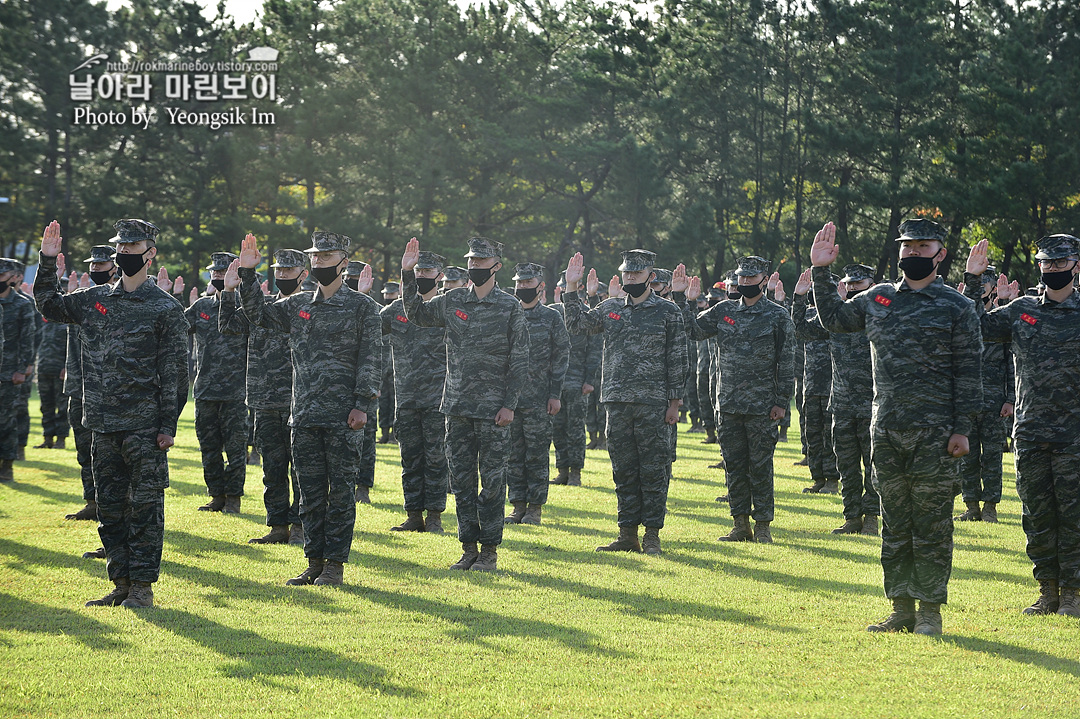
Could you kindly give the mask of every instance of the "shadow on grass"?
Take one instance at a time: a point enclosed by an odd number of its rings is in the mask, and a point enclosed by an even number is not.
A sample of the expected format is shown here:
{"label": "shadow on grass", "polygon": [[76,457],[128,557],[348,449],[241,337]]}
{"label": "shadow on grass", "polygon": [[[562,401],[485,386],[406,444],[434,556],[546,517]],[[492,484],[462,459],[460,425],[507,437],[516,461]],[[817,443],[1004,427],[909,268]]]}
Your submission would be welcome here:
{"label": "shadow on grass", "polygon": [[1058,672],[1080,678],[1080,663],[1074,660],[1048,654],[1028,647],[1017,646],[973,637],[953,636],[942,636],[938,641],[951,644],[969,651],[984,653],[994,658],[1003,658],[1019,663],[1041,668],[1050,671]]}
{"label": "shadow on grass", "polygon": [[424,693],[414,688],[392,683],[384,667],[354,660],[323,647],[281,642],[264,637],[252,631],[228,626],[182,610],[165,608],[135,612],[136,617],[150,624],[201,645],[221,655],[227,661],[218,669],[228,678],[262,680],[274,676],[285,678],[300,676],[307,678],[338,679],[365,689],[398,697],[414,699],[423,697]]}
{"label": "shadow on grass", "polygon": [[[125,649],[128,644],[116,636],[113,628],[88,616],[84,613],[35,603],[4,593],[0,591],[0,630],[7,630],[37,634],[60,635],[70,637],[91,649],[108,651]],[[105,608],[104,611],[118,611]]]}
{"label": "shadow on grass", "polygon": [[26,494],[42,498],[51,504],[74,504],[82,501],[82,483],[73,483],[71,492],[64,492],[47,489],[38,485],[20,481],[16,478],[14,482],[6,483],[4,487]]}

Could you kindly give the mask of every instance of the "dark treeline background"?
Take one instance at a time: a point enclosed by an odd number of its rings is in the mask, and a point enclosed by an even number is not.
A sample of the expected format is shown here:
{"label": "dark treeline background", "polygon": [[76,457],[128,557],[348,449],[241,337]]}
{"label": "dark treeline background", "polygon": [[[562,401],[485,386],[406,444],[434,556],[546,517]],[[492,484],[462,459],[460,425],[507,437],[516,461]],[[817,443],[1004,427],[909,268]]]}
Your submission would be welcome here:
{"label": "dark treeline background", "polygon": [[[0,5],[0,191],[0,248],[5,254],[29,239],[30,260],[47,220],[58,218],[74,259],[112,235],[111,223],[120,217],[145,217],[162,227],[162,261],[189,281],[216,249],[236,250],[248,230],[270,248],[307,247],[311,229],[329,229],[355,238],[355,257],[372,263],[378,279],[396,276],[405,241],[413,235],[459,264],[469,234],[483,234],[507,243],[506,264],[530,259],[557,271],[576,250],[606,279],[617,265],[619,250],[640,246],[658,251],[663,267],[680,262],[712,283],[744,253],[772,258],[787,282],[804,266],[814,233],[827,219],[837,222],[842,261],[862,261],[893,277],[898,223],[908,216],[930,216],[950,228],[950,255],[987,236],[998,268],[1031,284],[1034,240],[1052,232],[1080,232],[1080,4],[1073,0],[710,0],[649,4],[530,0],[486,3],[463,12],[449,0],[266,0],[259,25],[238,25],[220,9],[210,21],[195,2],[139,0],[115,13],[87,0],[8,0]],[[258,45],[279,49],[278,102],[259,107],[277,114],[274,127],[209,129],[169,126],[161,87],[155,87],[156,121],[147,128],[75,125],[67,74],[96,51],[118,60],[237,60]],[[129,102],[95,100],[93,110],[125,110]],[[184,104],[187,110],[226,110],[228,102]]]}

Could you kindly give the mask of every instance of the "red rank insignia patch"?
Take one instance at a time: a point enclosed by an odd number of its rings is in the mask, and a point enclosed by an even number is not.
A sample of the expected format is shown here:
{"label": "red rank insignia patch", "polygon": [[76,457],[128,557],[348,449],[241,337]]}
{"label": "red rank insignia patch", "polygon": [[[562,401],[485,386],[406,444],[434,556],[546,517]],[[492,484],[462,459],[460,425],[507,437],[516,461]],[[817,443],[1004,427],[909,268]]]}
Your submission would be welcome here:
{"label": "red rank insignia patch", "polygon": [[200,317],[204,320],[211,320],[210,315],[204,312],[200,312]]}
{"label": "red rank insignia patch", "polygon": [[95,303],[95,309],[103,315],[107,315],[107,311],[106,307],[99,302]]}
{"label": "red rank insignia patch", "polygon": [[299,317],[305,320],[309,320],[311,316],[308,312],[301,310],[298,314]]}
{"label": "red rank insignia patch", "polygon": [[468,314],[460,310],[456,310],[455,315],[460,319],[464,321],[468,321]]}
{"label": "red rank insignia patch", "polygon": [[723,319],[726,322],[730,325],[734,326],[735,324],[735,320],[729,316],[724,316]]}
{"label": "red rank insignia patch", "polygon": [[622,316],[614,312],[610,312],[608,316],[611,319],[616,320],[620,320]]}
{"label": "red rank insignia patch", "polygon": [[1034,326],[1038,319],[1026,313],[1022,313],[1019,318],[1030,325]]}
{"label": "red rank insignia patch", "polygon": [[887,307],[891,305],[892,300],[879,294],[875,296],[874,301],[883,306]]}
{"label": "red rank insignia patch", "polygon": [[401,315],[397,315],[395,319],[403,323],[407,323],[409,321],[408,320],[405,316]]}

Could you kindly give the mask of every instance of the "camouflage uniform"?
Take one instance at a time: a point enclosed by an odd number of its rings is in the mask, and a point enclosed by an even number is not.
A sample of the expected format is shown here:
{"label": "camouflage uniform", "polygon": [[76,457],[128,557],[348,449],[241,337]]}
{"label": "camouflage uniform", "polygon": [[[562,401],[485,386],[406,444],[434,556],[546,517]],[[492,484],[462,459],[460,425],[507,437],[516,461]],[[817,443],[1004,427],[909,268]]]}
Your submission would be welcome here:
{"label": "camouflage uniform", "polygon": [[[93,432],[92,455],[100,537],[106,552],[109,579],[152,583],[158,580],[164,528],[164,490],[169,484],[167,453],[157,446],[158,434],[175,437],[179,408],[179,390],[187,387],[186,356],[184,344],[186,326],[182,307],[176,299],[148,280],[131,292],[125,291],[122,281],[61,294],[56,278],[56,258],[39,255],[39,268],[34,287],[36,301],[44,316],[52,321],[78,325],[81,345],[84,425]],[[111,241],[121,243],[156,240],[157,227],[139,220],[121,220],[114,225],[118,233]]]}
{"label": "camouflage uniform", "polygon": [[[345,563],[349,558],[355,521],[354,492],[364,439],[364,431],[350,429],[347,419],[353,409],[374,415],[380,372],[378,357],[380,332],[377,302],[343,284],[327,299],[319,288],[312,292],[299,292],[268,305],[264,300],[253,269],[240,267],[240,293],[244,312],[251,324],[288,334],[293,372],[293,387],[289,425],[292,429],[292,457],[300,488],[300,510],[305,539],[305,557]],[[347,255],[352,240],[341,235],[318,231],[312,234],[313,247],[304,252],[341,251]]]}
{"label": "camouflage uniform", "polygon": [[[786,309],[762,296],[754,305],[746,305],[743,299],[722,301],[694,318],[694,308],[684,306],[683,311],[692,336],[697,340],[716,337],[718,374],[716,407],[720,408],[717,436],[726,464],[727,482],[732,517],[751,516],[758,523],[772,522],[774,515],[773,453],[779,436],[778,421],[769,418],[773,406],[788,409],[794,389],[794,328]],[[744,257],[739,260],[738,275],[768,274],[768,261],[758,257]]]}
{"label": "camouflage uniform", "polygon": [[[455,496],[459,539],[464,544],[478,543],[491,547],[501,544],[503,532],[503,511],[506,494],[506,473],[510,450],[510,426],[498,427],[493,420],[502,407],[516,411],[528,371],[529,353],[529,330],[519,300],[496,286],[481,300],[472,288],[455,288],[426,302],[419,295],[414,271],[402,270],[403,303],[408,321],[420,327],[444,327],[447,346],[447,370],[441,410],[446,417],[446,448],[450,472],[450,486]],[[501,257],[502,244],[481,238],[471,238],[469,257]]]}
{"label": "camouflage uniform", "polygon": [[699,409],[703,427],[708,432],[715,432],[716,413],[714,403],[715,399],[714,384],[712,380],[712,373],[713,343],[709,340],[698,340],[696,351],[697,362],[696,367],[697,392],[699,399]]}
{"label": "camouflage uniform", "polygon": [[38,388],[42,417],[42,433],[48,444],[54,439],[65,439],[68,434],[67,404],[63,397],[63,380],[61,376],[65,368],[67,344],[67,328],[61,324],[43,320],[42,340],[38,350],[35,373],[37,377]]}
{"label": "camouflage uniform", "polygon": [[[185,315],[195,340],[195,428],[200,447],[205,481],[209,496],[242,496],[246,477],[247,409],[244,403],[246,380],[246,339],[240,335],[225,336],[219,330],[219,307],[222,302],[237,302],[234,294],[224,297],[222,291],[210,296],[203,296],[185,310]],[[214,252],[208,270],[225,271],[236,255],[226,252]],[[227,467],[222,456],[223,452],[228,461]]]}
{"label": "camouflage uniform", "polygon": [[[20,386],[12,383],[12,375],[17,372],[24,372],[27,366],[33,363],[36,328],[34,305],[14,289],[9,289],[7,297],[0,299],[3,315],[4,352],[0,366],[0,460],[15,460],[18,452],[18,410],[21,394]],[[0,273],[15,271],[15,265],[9,260],[0,258]]]}
{"label": "camouflage uniform", "polygon": [[[392,355],[393,349],[387,336],[382,341],[383,347],[382,353],[383,367],[380,389],[378,425],[382,432],[385,441],[389,441],[390,434],[395,424],[395,387],[394,364]],[[386,299],[387,294],[400,294],[400,284],[395,282],[389,282],[384,285],[382,292],[384,299],[384,307],[395,301]]]}
{"label": "camouflage uniform", "polygon": [[[988,312],[982,312],[980,277],[965,274],[966,294],[980,307],[983,338],[989,342],[1010,342],[1015,361],[1017,402],[1015,410],[1014,427],[1017,490],[1022,502],[1022,521],[1035,580],[1058,583],[1062,589],[1080,590],[1080,409],[1076,396],[1080,381],[1080,295],[1075,291],[1059,304],[1044,296],[1023,296]],[[1036,259],[1062,259],[1080,255],[1080,239],[1066,235],[1056,235],[1039,239]]]}
{"label": "camouflage uniform", "polygon": [[[449,472],[445,445],[446,419],[440,410],[447,368],[447,353],[444,330],[440,327],[421,327],[407,318],[403,300],[399,297],[381,310],[382,333],[388,337],[392,350],[395,409],[395,432],[401,457],[404,510],[443,512],[446,507],[446,496],[449,490]],[[430,252],[422,252],[418,267],[441,269],[445,258]]]}
{"label": "camouflage uniform", "polygon": [[[566,324],[570,334],[603,335],[603,346],[600,401],[607,413],[607,440],[618,504],[618,527],[635,530],[640,525],[657,530],[664,526],[670,476],[670,437],[665,418],[669,402],[680,398],[689,373],[686,337],[682,316],[675,304],[652,293],[638,304],[633,304],[630,297],[607,299],[591,310],[585,309],[578,293],[578,302],[572,294],[565,299]],[[640,271],[653,267],[654,253],[642,250],[624,251],[620,271]]]}
{"label": "camouflage uniform", "polygon": [[[570,354],[561,394],[561,411],[553,417],[553,442],[555,449],[556,468],[560,470],[573,468],[579,470],[584,467],[586,442],[586,411],[590,399],[598,394],[595,389],[590,395],[582,395],[583,385],[587,384],[596,388],[599,383],[597,376],[602,356],[602,339],[598,336],[570,335],[568,339],[570,344]],[[565,305],[557,302],[550,307],[561,314],[565,325]]]}
{"label": "camouflage uniform", "polygon": [[[234,292],[223,292],[219,308],[219,330],[223,336],[246,336],[247,350],[246,387],[246,405],[255,412],[255,445],[262,458],[266,526],[272,527],[300,523],[300,494],[299,481],[292,460],[291,436],[289,417],[292,393],[292,362],[289,336],[284,333],[253,325],[240,308]],[[273,268],[306,268],[306,257],[297,250],[286,249],[275,252]],[[280,294],[263,297],[264,304],[271,305],[284,298]]]}
{"label": "camouflage uniform", "polygon": [[[882,563],[886,596],[896,600],[912,598],[935,604],[945,603],[952,561],[952,503],[961,460],[947,453],[950,435],[970,436],[973,416],[981,402],[981,345],[977,316],[971,303],[939,279],[921,290],[912,290],[904,279],[875,286],[847,302],[840,299],[835,281],[828,268],[814,267],[813,274],[815,300],[823,326],[836,333],[865,331],[871,344],[875,392],[872,422],[872,463],[882,506]],[[921,220],[904,222],[900,239],[944,239],[944,231],[924,229],[937,224]]]}
{"label": "camouflage uniform", "polygon": [[816,309],[807,306],[807,295],[795,295],[792,305],[792,316],[797,340],[803,342],[804,354],[802,405],[803,434],[806,440],[808,465],[812,481],[820,482],[837,481],[839,477],[833,446],[832,417],[829,407],[833,372],[829,341],[830,333],[823,328],[818,320]]}
{"label": "camouflage uniform", "polygon": [[[374,482],[376,459],[376,436],[379,423],[379,409],[382,402],[376,402],[374,410],[369,413],[368,420],[363,430],[364,435],[357,484],[358,488],[363,487],[366,491],[373,487]],[[345,284],[356,291],[359,284],[359,276],[368,265],[362,261],[350,260],[344,273],[345,277]],[[377,357],[380,376],[380,390],[384,364],[388,355],[384,337],[379,337],[380,349]],[[305,291],[314,291],[319,285],[310,275],[301,287]],[[361,501],[361,494],[359,490],[355,501]]]}
{"label": "camouflage uniform", "polygon": [[[40,346],[43,339],[44,321],[42,316],[36,309],[33,297],[16,288],[17,293],[30,303],[33,310],[35,330],[33,338],[33,353],[30,364],[30,374],[25,382],[18,386],[17,415],[18,446],[21,450],[27,446],[30,428],[30,421],[29,402],[33,391],[34,369]],[[25,273],[25,266],[22,262],[16,261],[17,268],[20,273]]]}
{"label": "camouflage uniform", "polygon": [[[511,426],[511,452],[508,468],[508,499],[513,504],[544,505],[548,499],[549,451],[552,442],[553,418],[547,411],[548,400],[561,400],[569,359],[569,339],[562,313],[538,302],[534,306],[523,310],[528,327],[530,354],[527,377]],[[513,280],[544,279],[544,267],[534,263],[516,265]]]}

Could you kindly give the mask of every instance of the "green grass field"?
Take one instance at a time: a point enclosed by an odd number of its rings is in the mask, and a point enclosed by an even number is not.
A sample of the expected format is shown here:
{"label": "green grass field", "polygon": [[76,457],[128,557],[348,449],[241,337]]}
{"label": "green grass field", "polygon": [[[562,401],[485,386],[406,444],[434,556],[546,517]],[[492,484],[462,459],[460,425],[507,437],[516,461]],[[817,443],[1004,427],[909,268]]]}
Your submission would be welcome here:
{"label": "green grass field", "polygon": [[[388,532],[403,517],[396,446],[381,445],[373,505],[360,507],[344,588],[286,587],[282,582],[306,566],[300,547],[247,545],[245,540],[263,533],[260,468],[251,467],[241,516],[196,512],[206,498],[189,402],[171,460],[172,486],[166,493],[166,530],[162,572],[151,611],[82,606],[109,591],[102,560],[83,560],[80,553],[99,546],[94,523],[65,521],[62,515],[83,505],[74,450],[28,450],[27,462],[16,464],[16,482],[0,489],[0,715],[34,717],[171,716],[582,717],[1071,717],[1080,715],[1080,623],[1065,617],[1028,618],[1018,612],[1035,598],[1014,486],[1011,455],[1006,455],[1006,488],[999,525],[959,525],[944,638],[867,634],[865,625],[886,615],[876,538],[829,535],[841,519],[839,497],[801,495],[809,475],[796,466],[798,438],[777,448],[775,545],[719,544],[731,520],[714,498],[722,492],[722,472],[705,468],[718,456],[697,434],[681,436],[661,557],[597,554],[593,548],[615,537],[615,500],[606,453],[590,452],[581,487],[553,487],[541,527],[508,527],[495,575],[447,571],[461,552],[455,536]],[[445,523],[453,528],[451,498]]]}

